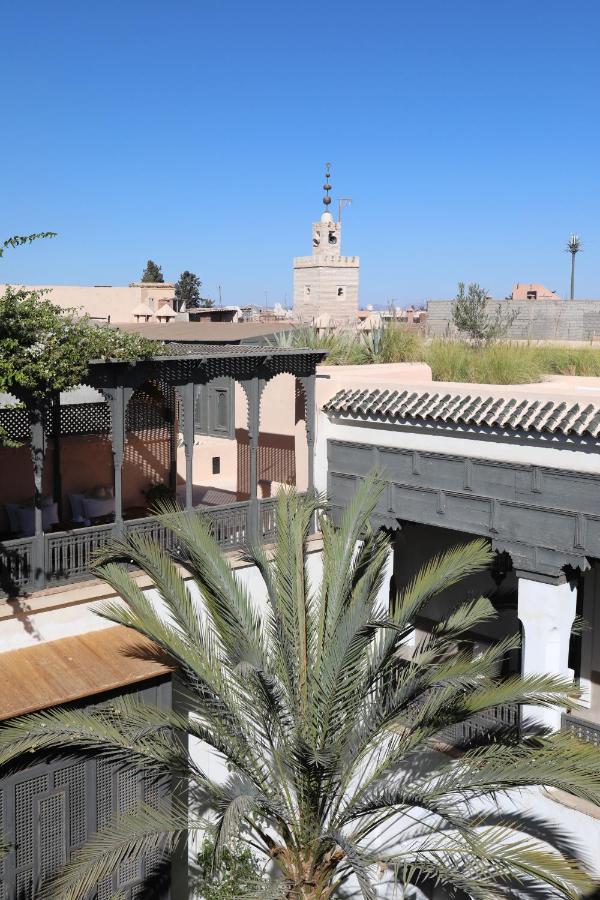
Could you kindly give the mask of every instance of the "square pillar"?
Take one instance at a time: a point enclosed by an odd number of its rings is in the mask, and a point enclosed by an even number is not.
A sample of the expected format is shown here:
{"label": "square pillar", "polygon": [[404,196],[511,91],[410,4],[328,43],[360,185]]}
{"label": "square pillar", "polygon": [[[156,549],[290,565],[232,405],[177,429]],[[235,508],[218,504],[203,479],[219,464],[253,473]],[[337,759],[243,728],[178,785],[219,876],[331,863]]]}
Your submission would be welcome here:
{"label": "square pillar", "polygon": [[307,491],[310,495],[314,490],[314,466],[315,444],[315,430],[316,408],[315,385],[316,374],[313,374],[308,376],[299,378],[304,393],[305,401],[305,421],[308,456],[308,476]]}
{"label": "square pillar", "polygon": [[36,590],[42,589],[46,582],[45,559],[45,544],[41,504],[43,489],[43,477],[47,437],[45,423],[47,408],[37,405],[28,408],[30,439],[30,446],[34,480],[34,534],[32,550],[33,582]]}
{"label": "square pillar", "polygon": [[183,442],[185,457],[185,509],[190,512],[193,508],[193,456],[195,436],[194,407],[194,383],[188,383],[177,388],[183,413]]}
{"label": "square pillar", "polygon": [[387,616],[390,611],[390,594],[392,581],[394,573],[395,545],[393,537],[387,552],[387,555],[383,571],[383,579],[377,595],[377,608],[381,610],[383,614]]}
{"label": "square pillar", "polygon": [[[522,651],[522,675],[541,674],[558,675],[568,679],[574,675],[568,666],[569,645],[572,628],[576,613],[576,588],[567,582],[560,583],[537,580],[535,573],[518,573],[518,617],[522,625],[523,634]],[[524,718],[555,731],[560,729],[562,709],[525,706],[523,710]]]}
{"label": "square pillar", "polygon": [[126,438],[125,417],[127,406],[134,389],[122,386],[102,389],[109,405],[111,420],[111,433],[113,460],[114,480],[115,518],[114,527],[116,536],[120,536],[123,532],[123,514],[122,475]]}
{"label": "square pillar", "polygon": [[261,386],[260,379],[256,376],[241,383],[247,395],[248,409],[248,429],[250,453],[249,494],[248,537],[250,541],[257,541],[260,535],[259,520],[259,504],[257,492],[258,486],[258,450],[260,423],[260,408]]}

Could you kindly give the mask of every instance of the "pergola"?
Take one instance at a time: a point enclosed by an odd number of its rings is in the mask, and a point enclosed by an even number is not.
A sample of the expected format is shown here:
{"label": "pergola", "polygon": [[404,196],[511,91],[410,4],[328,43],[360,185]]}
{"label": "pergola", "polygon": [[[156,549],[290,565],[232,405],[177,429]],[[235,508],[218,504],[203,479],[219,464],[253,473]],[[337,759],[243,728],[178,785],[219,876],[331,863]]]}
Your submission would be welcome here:
{"label": "pergola", "polygon": [[249,540],[266,539],[273,529],[261,521],[261,502],[258,498],[257,467],[261,397],[266,384],[282,372],[294,376],[301,387],[304,398],[306,432],[308,448],[308,491],[312,490],[314,481],[315,391],[316,367],[327,355],[321,351],[246,345],[204,345],[191,352],[159,356],[138,362],[98,361],[90,364],[85,384],[103,394],[107,404],[114,473],[115,523],[51,534],[44,533],[42,517],[42,485],[48,436],[60,437],[63,407],[57,394],[40,400],[21,395],[25,410],[10,410],[5,423],[8,438],[20,439],[28,432],[33,466],[35,533],[32,537],[0,542],[0,587],[8,594],[42,589],[49,583],[77,580],[86,575],[93,554],[112,537],[135,531],[151,534],[164,546],[169,546],[169,538],[153,516],[127,523],[123,517],[123,469],[126,439],[126,416],[129,403],[135,390],[150,382],[158,382],[173,392],[178,401],[182,422],[182,437],[186,463],[185,482],[185,510],[193,510],[192,471],[195,430],[195,385],[207,385],[215,379],[230,378],[241,384],[247,398],[249,449],[249,501],[211,509],[215,535],[223,547],[241,546]]}

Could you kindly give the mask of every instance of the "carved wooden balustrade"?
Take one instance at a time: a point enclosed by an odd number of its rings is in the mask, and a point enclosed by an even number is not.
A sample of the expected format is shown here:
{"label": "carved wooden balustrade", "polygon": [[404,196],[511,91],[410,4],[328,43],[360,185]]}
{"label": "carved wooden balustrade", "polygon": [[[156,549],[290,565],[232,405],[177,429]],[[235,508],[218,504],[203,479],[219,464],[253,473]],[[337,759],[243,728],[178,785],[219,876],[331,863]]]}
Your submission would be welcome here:
{"label": "carved wooden balustrade", "polygon": [[562,714],[562,730],[570,732],[580,739],[595,746],[600,748],[600,724],[580,718],[569,713]]}
{"label": "carved wooden balustrade", "polygon": [[[82,580],[90,575],[89,571],[95,557],[117,534],[113,523],[44,534],[45,584],[49,585]],[[33,537],[0,542],[0,595],[11,596],[30,592],[35,589],[35,574],[32,559]],[[210,523],[213,536],[220,547],[225,551],[238,549],[246,545],[250,536],[250,501],[243,501],[223,506],[197,509]],[[164,550],[177,551],[177,540],[174,534],[162,525],[157,517],[150,516],[123,522],[123,534],[143,534],[153,538]],[[275,509],[276,499],[259,501],[259,537],[264,543],[273,540],[276,536]]]}
{"label": "carved wooden balustrade", "polygon": [[444,731],[444,740],[449,743],[462,745],[485,735],[492,734],[496,730],[514,729],[516,735],[519,731],[521,720],[521,712],[519,704],[502,704],[489,710],[476,714],[468,719]]}

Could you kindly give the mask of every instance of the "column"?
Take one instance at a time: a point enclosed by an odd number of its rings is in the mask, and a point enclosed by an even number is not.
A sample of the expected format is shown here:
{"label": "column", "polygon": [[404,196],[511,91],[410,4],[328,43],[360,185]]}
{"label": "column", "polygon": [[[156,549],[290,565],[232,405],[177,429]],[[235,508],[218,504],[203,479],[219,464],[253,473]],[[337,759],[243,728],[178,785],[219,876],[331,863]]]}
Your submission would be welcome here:
{"label": "column", "polygon": [[597,564],[592,564],[591,568],[585,573],[583,583],[583,598],[582,615],[585,625],[581,637],[581,655],[579,684],[582,692],[581,701],[587,708],[597,707],[598,697],[594,695],[593,686],[596,682],[599,669],[600,646],[597,638],[600,626],[600,617],[597,600],[600,587],[599,570]]}
{"label": "column", "polygon": [[177,388],[181,400],[183,412],[183,439],[186,469],[185,476],[185,510],[190,512],[193,508],[193,457],[195,433],[194,416],[194,383],[188,383]]}
{"label": "column", "polygon": [[177,453],[178,439],[176,409],[176,391],[174,387],[169,387],[167,396],[168,416],[169,438],[169,452],[170,456],[169,463],[169,486],[172,492],[174,498],[176,498],[177,482]]}
{"label": "column", "polygon": [[314,490],[314,465],[315,443],[316,402],[315,393],[315,381],[316,377],[314,373],[311,376],[298,378],[301,384],[304,392],[305,400],[305,416],[306,434],[308,450],[308,481],[307,490],[310,495]]}
{"label": "column", "polygon": [[383,570],[383,578],[382,583],[378,592],[377,601],[377,607],[383,611],[387,615],[390,610],[390,596],[392,581],[394,574],[395,544],[394,536],[392,536],[390,544],[388,548],[387,554]]}
{"label": "column", "polygon": [[52,424],[53,446],[53,499],[57,504],[59,521],[63,521],[62,475],[61,464],[61,419],[60,394],[56,394],[53,398],[52,403]]}
{"label": "column", "polygon": [[46,447],[46,433],[44,425],[44,416],[46,409],[40,405],[28,409],[30,437],[30,445],[34,479],[34,535],[32,549],[33,581],[36,589],[44,588],[46,579],[45,564],[45,548],[41,502],[43,491],[43,476]]}
{"label": "column", "polygon": [[248,426],[250,453],[249,496],[248,539],[257,541],[260,536],[259,521],[259,506],[257,493],[258,471],[258,447],[260,424],[260,400],[261,390],[258,375],[242,383],[246,391],[248,403]]}
{"label": "column", "polygon": [[125,431],[125,416],[127,404],[132,394],[132,389],[121,386],[112,387],[103,390],[110,408],[114,479],[115,519],[114,526],[116,535],[120,536],[123,532],[123,512],[122,479],[126,436]]}
{"label": "column", "polygon": [[[518,573],[518,617],[523,627],[522,660],[522,675],[543,674],[559,675],[568,678],[573,676],[568,666],[569,642],[576,613],[576,588],[565,581],[561,583],[544,581],[533,573]],[[524,718],[532,722],[540,723],[554,731],[560,730],[562,709],[525,706],[523,710]]]}

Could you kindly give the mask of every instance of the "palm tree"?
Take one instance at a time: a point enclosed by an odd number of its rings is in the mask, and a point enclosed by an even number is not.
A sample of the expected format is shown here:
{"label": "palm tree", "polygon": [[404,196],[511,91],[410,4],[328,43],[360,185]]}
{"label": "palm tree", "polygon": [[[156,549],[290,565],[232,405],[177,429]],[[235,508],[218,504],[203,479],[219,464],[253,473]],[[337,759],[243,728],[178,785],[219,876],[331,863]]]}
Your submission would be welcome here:
{"label": "palm tree", "polygon": [[[325,900],[340,896],[353,880],[361,897],[374,900],[384,880],[416,885],[434,881],[478,900],[532,895],[543,886],[563,899],[581,897],[591,885],[564,840],[549,846],[539,818],[500,812],[501,796],[527,786],[551,785],[598,804],[600,800],[600,761],[596,749],[565,734],[517,734],[501,727],[476,741],[442,752],[448,729],[500,704],[572,705],[571,683],[546,675],[497,677],[498,663],[519,644],[517,637],[504,640],[474,659],[466,643],[467,634],[495,616],[488,598],[468,599],[458,605],[409,653],[405,646],[418,613],[431,598],[489,564],[491,554],[484,540],[458,546],[431,560],[391,605],[379,599],[389,545],[387,536],[368,527],[382,488],[369,476],[345,510],[338,529],[323,515],[323,578],[309,577],[307,539],[319,499],[302,500],[293,491],[280,494],[277,510],[278,540],[271,552],[255,546],[247,554],[264,579],[264,601],[250,594],[237,578],[200,517],[164,509],[160,520],[175,533],[182,554],[173,559],[145,536],[130,537],[99,564],[98,572],[125,602],[106,602],[100,614],[146,636],[177,662],[189,713],[166,712],[126,699],[90,712],[65,709],[33,714],[8,724],[0,734],[0,764],[27,753],[79,746],[153,774],[175,776],[189,791],[189,805],[175,798],[169,808],[145,805],[117,819],[74,856],[46,893],[64,900],[83,898],[120,863],[139,854],[173,849],[184,836],[207,829],[201,809],[210,809],[215,830],[215,866],[231,840],[241,838],[273,865],[279,877],[248,896]],[[210,777],[203,754],[190,755],[181,734],[195,738],[226,761],[224,778]],[[122,559],[149,575],[161,601],[152,602],[135,581]],[[182,561],[192,581],[190,591],[177,564]]]}
{"label": "palm tree", "polygon": [[580,237],[574,233],[569,236],[565,250],[571,254],[571,270],[570,293],[570,299],[574,300],[575,282],[575,260],[576,254],[582,250],[582,243]]}

